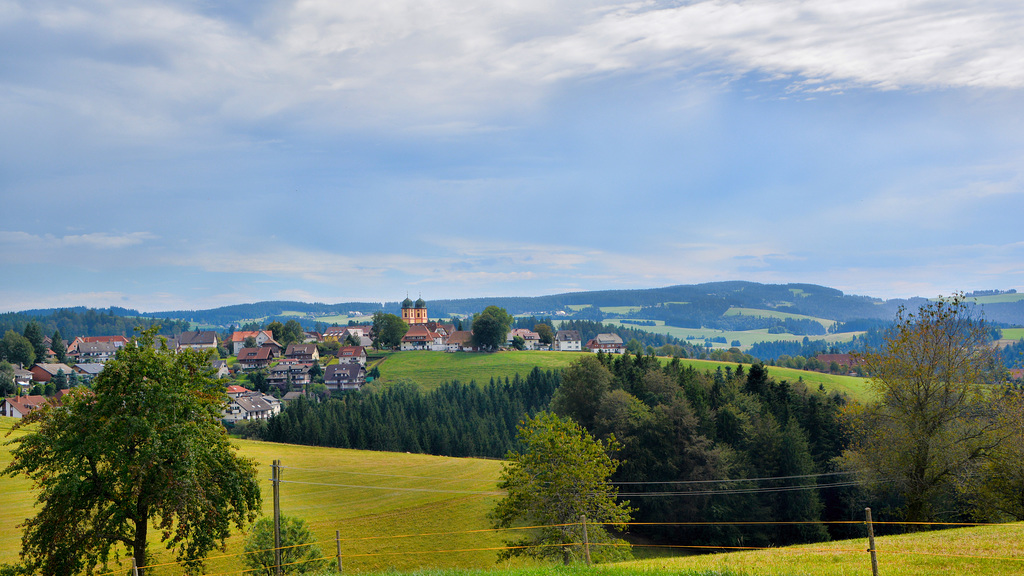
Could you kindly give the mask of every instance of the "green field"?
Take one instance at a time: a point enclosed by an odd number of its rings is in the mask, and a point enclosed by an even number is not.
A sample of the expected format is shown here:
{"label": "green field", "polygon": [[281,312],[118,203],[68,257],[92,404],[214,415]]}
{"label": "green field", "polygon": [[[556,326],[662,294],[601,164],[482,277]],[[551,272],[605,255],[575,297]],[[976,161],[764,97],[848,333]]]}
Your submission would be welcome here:
{"label": "green field", "polygon": [[488,383],[491,377],[511,377],[518,373],[524,377],[536,366],[543,370],[562,369],[575,359],[589,353],[581,352],[517,351],[490,353],[407,351],[390,353],[385,361],[379,364],[382,382],[391,382],[407,380],[417,383],[425,390],[432,390],[444,382],[456,380],[465,383],[475,380],[480,385]]}
{"label": "green field", "polygon": [[1024,328],[1003,328],[1002,333],[1003,339],[1013,340],[1015,341],[1024,338]]}
{"label": "green field", "polygon": [[637,312],[641,310],[641,306],[616,306],[612,307],[600,307],[601,313],[612,314],[631,314]]}
{"label": "green field", "polygon": [[[432,390],[444,382],[455,380],[465,383],[475,380],[480,385],[488,383],[492,377],[512,377],[517,373],[524,377],[536,366],[543,370],[562,369],[574,360],[590,353],[584,352],[511,351],[488,354],[482,353],[450,353],[418,351],[388,353],[387,360],[379,364],[382,383],[407,380],[417,383],[425,390]],[[815,389],[822,384],[828,392],[836,391],[862,401],[868,397],[866,379],[776,367],[768,367],[769,375],[779,380],[787,380],[794,383],[801,379],[808,388]],[[682,363],[703,372],[727,367],[736,368],[736,363],[701,360],[681,359]],[[661,358],[663,363],[670,362],[671,358]]]}
{"label": "green field", "polygon": [[[479,549],[499,547],[504,536],[491,530],[485,515],[500,497],[495,490],[501,462],[492,460],[452,458],[396,453],[369,452],[244,441],[237,441],[241,454],[255,459],[260,463],[265,514],[272,514],[272,491],[270,465],[275,458],[282,461],[281,507],[284,513],[301,517],[310,525],[326,555],[335,554],[335,530],[340,530],[346,572],[399,570],[406,571],[429,567],[489,568],[495,565],[496,551]],[[15,525],[32,515],[34,499],[27,480],[3,477],[0,484],[0,563],[17,561],[21,533]],[[226,555],[217,551],[207,564],[207,573],[231,572],[237,575],[243,567],[238,557],[213,558]],[[228,541],[227,555],[239,553],[244,536],[237,534]],[[154,562],[166,562],[171,558],[153,541]],[[0,446],[0,465],[6,467],[10,460],[9,446]],[[0,417],[0,427],[9,429],[14,419]],[[429,552],[454,549],[475,551],[452,553]],[[158,574],[179,574],[163,568]]]}
{"label": "green field", "polygon": [[980,304],[1005,303],[1010,303],[1024,300],[1024,293],[1015,293],[1013,294],[1004,294],[987,296],[973,297],[966,298],[968,300]]}
{"label": "green field", "polygon": [[748,316],[768,318],[810,320],[818,322],[826,329],[834,324],[835,321],[827,319],[797,314],[782,312],[775,310],[752,309],[748,308],[733,307],[725,312],[724,316]]}
{"label": "green field", "polygon": [[[604,323],[636,329],[658,334],[668,334],[679,339],[684,340],[692,336],[691,343],[702,344],[705,338],[726,337],[727,344],[714,343],[713,347],[717,349],[729,349],[733,340],[739,340],[741,349],[746,349],[758,342],[801,341],[805,337],[786,333],[776,334],[769,334],[767,329],[740,331],[731,331],[703,328],[684,328],[664,325],[664,321],[656,320],[654,326],[643,326],[623,323],[623,320],[613,319],[605,319]],[[862,332],[849,332],[810,337],[815,340],[823,340],[830,343],[837,342],[848,342]]]}

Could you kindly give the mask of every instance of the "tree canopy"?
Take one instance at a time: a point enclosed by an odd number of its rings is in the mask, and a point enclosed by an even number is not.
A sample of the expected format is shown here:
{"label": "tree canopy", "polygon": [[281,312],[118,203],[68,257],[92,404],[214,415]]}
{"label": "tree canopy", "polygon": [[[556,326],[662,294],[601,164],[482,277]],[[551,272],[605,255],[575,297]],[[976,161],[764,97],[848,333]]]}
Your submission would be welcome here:
{"label": "tree canopy", "polygon": [[262,504],[254,461],[237,456],[220,422],[225,396],[224,385],[211,377],[206,354],[190,350],[177,353],[154,341],[155,326],[122,348],[92,383],[92,390],[77,388],[63,398],[62,406],[49,405],[31,413],[16,425],[29,433],[14,440],[13,459],[2,474],[29,476],[38,492],[36,516],[23,523],[22,557],[28,567],[46,576],[74,574],[103,565],[124,546],[140,566],[146,566],[148,529],[151,525],[161,532],[161,539],[193,573],[201,567],[203,558],[229,536],[232,524],[240,528],[255,518]]}
{"label": "tree canopy", "polygon": [[988,330],[960,295],[926,304],[915,313],[899,312],[895,326],[886,337],[881,348],[865,356],[866,368],[879,400],[854,413],[855,429],[862,432],[848,458],[855,467],[870,471],[878,491],[893,494],[902,501],[905,519],[912,522],[937,520],[938,502],[953,492],[958,476],[975,466],[1005,438],[998,414],[999,396],[992,387],[1001,379],[1002,372],[988,343]]}
{"label": "tree canopy", "polygon": [[375,347],[395,348],[400,346],[402,340],[409,328],[408,324],[398,316],[391,314],[377,311],[373,316],[373,322],[372,329]]}
{"label": "tree canopy", "polygon": [[[609,455],[620,447],[614,438],[602,442],[595,439],[571,419],[563,419],[552,413],[541,413],[522,422],[518,436],[523,451],[511,451],[501,473],[499,488],[507,490],[507,496],[498,503],[491,514],[495,528],[508,528],[516,525],[539,526],[520,539],[506,543],[510,548],[498,555],[501,560],[517,554],[538,557],[561,557],[565,563],[581,556],[583,539],[581,518],[586,516],[589,541],[606,543],[612,539],[602,525],[628,522],[632,514],[628,502],[616,502],[618,489],[607,482],[620,463]],[[616,547],[600,547],[604,551],[614,553]]]}
{"label": "tree canopy", "polygon": [[[283,515],[280,519],[281,545],[281,574],[305,574],[322,570],[327,564],[313,534],[302,519],[296,517]],[[252,570],[251,574],[270,576],[275,576],[275,544],[274,523],[272,517],[262,517],[254,524],[244,543],[246,566]]]}
{"label": "tree canopy", "polygon": [[480,313],[474,315],[472,323],[473,340],[475,344],[483,348],[496,349],[502,346],[506,340],[514,318],[504,309],[493,305],[487,307]]}

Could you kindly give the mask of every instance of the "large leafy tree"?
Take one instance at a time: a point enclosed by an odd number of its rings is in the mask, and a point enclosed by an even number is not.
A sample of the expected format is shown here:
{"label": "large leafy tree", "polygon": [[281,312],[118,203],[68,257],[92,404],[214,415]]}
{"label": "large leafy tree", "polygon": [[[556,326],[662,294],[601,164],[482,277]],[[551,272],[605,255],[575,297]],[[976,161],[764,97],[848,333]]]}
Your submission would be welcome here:
{"label": "large leafy tree", "polygon": [[17,425],[29,433],[13,441],[13,459],[2,474],[29,476],[38,491],[36,516],[23,522],[22,556],[28,566],[43,575],[64,575],[93,570],[126,548],[140,566],[147,565],[149,528],[159,530],[161,539],[193,573],[201,567],[203,557],[229,537],[232,524],[240,528],[255,519],[262,501],[254,461],[236,455],[219,420],[225,399],[223,383],[211,377],[206,355],[189,349],[177,354],[154,341],[155,326],[124,347],[93,382],[92,391],[78,387],[63,398],[63,404],[34,411]]}
{"label": "large leafy tree", "polygon": [[[518,439],[523,450],[510,452],[502,471],[499,486],[508,492],[491,513],[495,528],[507,528],[521,525],[541,527],[529,530],[523,538],[505,543],[510,547],[498,556],[503,559],[515,555],[527,555],[537,557],[561,557],[567,565],[573,558],[579,558],[583,539],[581,517],[586,516],[589,541],[609,543],[611,536],[602,525],[629,522],[631,515],[629,502],[616,502],[618,489],[607,481],[620,463],[609,455],[620,447],[613,437],[603,442],[596,440],[575,422],[550,413],[542,413],[525,421],[519,428]],[[603,546],[599,550],[613,554],[617,547]]]}
{"label": "large leafy tree", "polygon": [[378,311],[373,316],[372,332],[374,336],[374,343],[375,347],[393,348],[398,347],[409,328],[408,324],[398,316]]}
{"label": "large leafy tree", "polygon": [[855,466],[871,473],[879,490],[891,493],[902,500],[906,520],[914,522],[937,520],[940,500],[952,494],[957,476],[973,468],[1006,437],[998,413],[999,395],[992,392],[1003,374],[988,343],[989,332],[983,321],[973,316],[972,310],[960,295],[926,304],[915,313],[899,312],[895,326],[886,337],[880,349],[867,355],[865,364],[878,400],[853,414],[859,437],[848,457]]}
{"label": "large leafy tree", "polygon": [[35,362],[36,356],[32,343],[26,338],[13,330],[8,330],[0,342],[0,357],[3,357],[10,362],[20,364],[27,369]]}
{"label": "large leafy tree", "polygon": [[488,306],[480,313],[474,315],[472,324],[473,340],[475,344],[483,348],[496,349],[505,343],[514,318],[503,308],[496,306]]}

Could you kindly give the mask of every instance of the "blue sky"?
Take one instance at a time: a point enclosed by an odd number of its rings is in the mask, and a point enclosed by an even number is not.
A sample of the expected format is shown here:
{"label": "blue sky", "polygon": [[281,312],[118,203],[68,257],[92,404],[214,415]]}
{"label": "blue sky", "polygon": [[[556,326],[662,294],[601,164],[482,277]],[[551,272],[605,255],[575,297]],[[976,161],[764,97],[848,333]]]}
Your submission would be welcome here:
{"label": "blue sky", "polygon": [[797,0],[636,2],[286,1],[0,0],[0,309],[114,305],[153,311],[282,299],[329,302],[528,295],[733,280],[815,283],[878,297],[934,296],[977,289],[1024,289],[1024,51],[1024,5],[1016,1],[950,1]]}

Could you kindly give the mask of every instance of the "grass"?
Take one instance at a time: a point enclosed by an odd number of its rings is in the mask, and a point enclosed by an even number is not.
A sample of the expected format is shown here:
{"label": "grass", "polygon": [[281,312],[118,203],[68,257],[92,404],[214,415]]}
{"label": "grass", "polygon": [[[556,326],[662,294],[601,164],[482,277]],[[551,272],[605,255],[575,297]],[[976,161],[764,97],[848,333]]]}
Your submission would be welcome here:
{"label": "grass", "polygon": [[[668,334],[682,340],[692,337],[690,342],[703,343],[704,338],[723,337],[727,340],[727,344],[715,343],[714,348],[729,349],[733,341],[739,340],[741,349],[747,349],[754,344],[759,342],[802,341],[804,337],[787,333],[775,334],[769,334],[767,329],[740,331],[731,331],[703,328],[685,328],[664,325],[664,321],[656,320],[654,326],[645,326],[629,324],[624,324],[622,319],[604,319],[604,323],[632,328],[658,334]],[[823,340],[830,343],[849,341],[862,332],[849,332],[816,336],[811,336],[811,340]]]}
{"label": "grass", "polygon": [[749,308],[733,307],[725,312],[724,316],[748,316],[768,318],[787,319],[803,319],[810,320],[820,323],[825,329],[836,323],[832,320],[804,315],[788,313],[774,310],[753,309]]}
{"label": "grass", "polygon": [[1003,339],[1007,340],[1011,340],[1015,341],[1024,338],[1024,328],[1002,328],[1002,335]]}
{"label": "grass", "polygon": [[[281,493],[282,511],[303,518],[310,525],[325,555],[333,556],[335,530],[340,531],[346,573],[414,572],[426,576],[612,576],[688,576],[791,575],[842,576],[871,573],[866,541],[862,539],[751,551],[655,558],[593,567],[540,565],[516,561],[495,569],[496,547],[501,545],[502,535],[489,530],[486,514],[498,497],[492,494],[500,467],[497,461],[358,451],[242,441],[236,441],[241,453],[260,462],[266,514],[270,512],[269,463],[280,458],[284,467]],[[1024,524],[1016,523],[881,537],[876,540],[882,574],[908,576],[1007,576],[1024,572]],[[32,513],[32,493],[25,479],[4,477],[0,499],[0,562],[16,561],[20,533],[14,525]],[[229,538],[226,553],[214,552],[206,567],[206,574],[239,573],[242,534]],[[154,542],[155,563],[171,559]],[[0,447],[0,461],[5,467],[10,458],[9,447]],[[9,429],[14,420],[2,417],[0,427]],[[177,569],[161,568],[159,574],[178,574]]]}
{"label": "grass", "polygon": [[[1024,523],[964,528],[876,538],[876,545],[880,574],[900,576],[967,575],[1006,576],[1020,574],[1024,569]],[[607,574],[685,574],[689,572],[709,574],[725,573],[759,575],[784,575],[849,576],[872,573],[865,539],[859,539],[772,549],[629,562],[610,566]]]}
{"label": "grass", "polygon": [[[590,353],[584,352],[511,351],[490,354],[478,353],[449,353],[418,351],[389,353],[386,360],[378,365],[381,375],[381,382],[392,382],[405,379],[417,383],[425,390],[433,390],[446,381],[458,380],[464,384],[474,380],[483,386],[493,377],[512,377],[517,373],[524,377],[536,366],[543,370],[560,369],[567,367],[571,362]],[[830,392],[835,391],[846,394],[858,400],[864,400],[869,396],[866,379],[776,367],[768,367],[769,375],[779,380],[797,381],[801,379],[809,389],[816,390],[821,384]],[[714,372],[717,368],[738,367],[736,363],[704,360],[680,359],[684,366],[692,366],[697,370]],[[663,363],[670,362],[671,358],[661,358]]]}
{"label": "grass", "polygon": [[[336,530],[340,531],[346,572],[378,572],[392,569],[406,571],[432,567],[465,568],[487,568],[495,566],[497,548],[504,535],[491,531],[486,515],[500,497],[494,494],[501,465],[499,461],[335,449],[236,440],[240,453],[259,462],[265,514],[272,514],[272,491],[270,465],[273,459],[282,460],[281,511],[304,519],[313,531],[325,555],[334,555]],[[27,479],[3,477],[0,493],[0,563],[17,561],[21,534],[16,525],[33,514],[34,497]],[[243,565],[236,555],[241,551],[245,535],[237,533],[228,540],[226,553],[214,552],[206,567],[206,573],[239,572]],[[173,560],[154,539],[151,547],[155,564]],[[0,463],[5,467],[11,458],[9,446],[0,446]],[[9,429],[14,419],[2,418],[0,426]],[[440,553],[428,551],[474,549],[475,551]],[[159,574],[179,573],[165,567]],[[423,534],[431,536],[405,537]]]}
{"label": "grass", "polygon": [[1014,293],[1012,294],[1007,294],[973,297],[966,298],[968,300],[980,304],[1005,303],[1010,303],[1019,301],[1024,299],[1024,293]]}
{"label": "grass", "polygon": [[577,358],[588,353],[580,352],[518,351],[490,353],[407,351],[390,353],[385,361],[379,364],[382,382],[392,382],[405,379],[418,383],[424,390],[433,390],[444,382],[455,380],[465,383],[475,380],[479,384],[484,385],[493,377],[512,377],[517,373],[524,377],[536,366],[543,370],[564,368]]}
{"label": "grass", "polygon": [[601,313],[612,314],[631,314],[637,312],[641,310],[641,306],[615,306],[611,307],[600,307]]}

